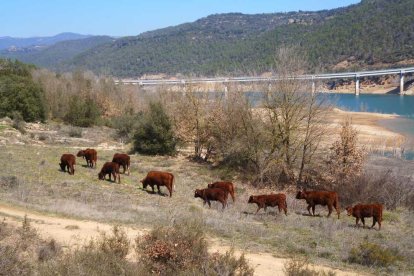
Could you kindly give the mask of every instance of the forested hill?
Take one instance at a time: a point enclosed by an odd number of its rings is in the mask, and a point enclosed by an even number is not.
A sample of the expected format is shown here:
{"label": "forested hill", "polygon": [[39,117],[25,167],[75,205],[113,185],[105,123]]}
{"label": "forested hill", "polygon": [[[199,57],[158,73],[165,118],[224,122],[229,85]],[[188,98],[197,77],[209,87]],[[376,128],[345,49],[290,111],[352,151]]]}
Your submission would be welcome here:
{"label": "forested hill", "polygon": [[[213,76],[218,75],[258,74],[270,70],[274,64],[273,54],[280,46],[298,45],[304,51],[309,53],[312,68],[321,67],[326,70],[347,70],[394,66],[402,66],[414,64],[414,0],[362,0],[361,3],[344,8],[315,12],[300,12],[248,15],[234,13],[214,15],[189,23],[145,33],[132,37],[126,37],[91,48],[66,61],[60,69],[71,70],[78,68],[89,69],[96,72],[121,77],[135,77],[147,74],[165,73],[171,75],[178,74]],[[57,68],[53,63],[48,67]]]}

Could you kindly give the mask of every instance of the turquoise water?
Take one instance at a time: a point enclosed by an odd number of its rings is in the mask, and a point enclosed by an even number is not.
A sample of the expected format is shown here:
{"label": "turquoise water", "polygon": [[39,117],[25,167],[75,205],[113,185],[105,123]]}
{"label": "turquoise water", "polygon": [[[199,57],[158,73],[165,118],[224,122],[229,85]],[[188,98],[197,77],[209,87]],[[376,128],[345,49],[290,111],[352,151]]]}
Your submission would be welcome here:
{"label": "turquoise water", "polygon": [[406,137],[406,142],[404,146],[405,149],[402,157],[408,160],[414,160],[414,96],[386,95],[364,95],[364,94],[357,96],[350,94],[333,94],[328,96],[335,105],[342,109],[360,112],[371,112],[400,115],[402,117],[391,120],[383,120],[379,121],[379,124],[392,131],[400,133]]}
{"label": "turquoise water", "polygon": [[361,94],[363,95],[356,96],[352,94],[328,94],[327,97],[333,101],[339,107],[351,111],[375,112],[377,113],[394,114],[401,115],[405,117],[414,118],[414,96],[386,95],[383,94],[379,95]]}

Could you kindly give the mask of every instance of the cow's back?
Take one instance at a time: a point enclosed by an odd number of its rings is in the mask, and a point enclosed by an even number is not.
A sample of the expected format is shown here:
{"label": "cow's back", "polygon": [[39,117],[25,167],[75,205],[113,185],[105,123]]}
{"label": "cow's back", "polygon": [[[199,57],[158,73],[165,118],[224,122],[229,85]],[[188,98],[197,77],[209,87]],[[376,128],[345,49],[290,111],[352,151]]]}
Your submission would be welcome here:
{"label": "cow's back", "polygon": [[313,203],[322,205],[333,204],[336,200],[337,202],[338,197],[336,192],[326,191],[308,191],[304,193],[308,194],[307,195],[307,199],[310,199],[308,200],[313,202]]}
{"label": "cow's back", "polygon": [[173,180],[174,178],[173,174],[167,172],[153,171],[149,171],[146,177],[147,182],[150,184],[154,185],[169,186],[173,184]]}

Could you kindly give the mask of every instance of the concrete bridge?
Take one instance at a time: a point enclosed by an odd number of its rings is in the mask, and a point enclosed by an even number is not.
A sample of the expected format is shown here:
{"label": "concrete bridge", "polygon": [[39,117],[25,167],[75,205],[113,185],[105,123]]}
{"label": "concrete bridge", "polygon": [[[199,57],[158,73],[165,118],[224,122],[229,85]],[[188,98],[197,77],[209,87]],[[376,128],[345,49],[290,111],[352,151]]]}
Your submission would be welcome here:
{"label": "concrete bridge", "polygon": [[[312,92],[315,92],[316,88],[316,81],[319,80],[348,79],[355,79],[355,94],[359,96],[360,90],[360,78],[373,76],[394,75],[399,75],[400,79],[400,94],[404,95],[404,76],[409,73],[414,73],[414,67],[408,67],[410,68],[389,69],[369,71],[349,72],[340,73],[305,75],[301,75],[288,78],[289,79],[304,80],[308,80],[312,82]],[[143,86],[175,85],[193,84],[212,83],[247,83],[280,81],[282,79],[278,77],[254,77],[246,76],[244,77],[229,77],[207,78],[181,79],[155,79],[151,80],[137,79],[130,79],[116,80],[115,82],[119,84],[131,84]]]}

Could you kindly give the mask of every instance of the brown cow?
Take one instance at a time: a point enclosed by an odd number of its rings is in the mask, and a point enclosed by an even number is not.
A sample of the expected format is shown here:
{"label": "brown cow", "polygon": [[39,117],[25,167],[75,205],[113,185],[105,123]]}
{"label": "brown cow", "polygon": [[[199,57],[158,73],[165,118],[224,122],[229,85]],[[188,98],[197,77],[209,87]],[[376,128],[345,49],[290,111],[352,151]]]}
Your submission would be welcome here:
{"label": "brown cow", "polygon": [[377,221],[379,226],[379,231],[381,228],[383,205],[381,204],[369,204],[365,205],[361,204],[358,204],[354,206],[354,207],[350,206],[346,208],[346,209],[348,216],[354,216],[356,219],[356,226],[359,226],[359,222],[360,218],[363,224],[363,227],[365,227],[365,219],[363,218],[369,217],[373,217],[373,223],[371,227],[372,229],[376,223]]}
{"label": "brown cow", "polygon": [[336,192],[326,191],[298,191],[297,196],[296,194],[296,199],[305,199],[307,203],[308,204],[307,209],[310,215],[312,215],[310,211],[311,207],[312,209],[313,216],[315,216],[315,206],[317,205],[328,206],[329,213],[328,214],[328,218],[331,214],[333,209],[333,206],[336,210],[338,216],[338,220],[340,217],[340,213],[338,195]]}
{"label": "brown cow", "polygon": [[160,191],[160,186],[164,186],[168,189],[170,196],[171,197],[172,197],[172,193],[174,186],[174,175],[170,173],[166,172],[156,171],[150,171],[145,178],[140,181],[143,185],[143,189],[146,189],[148,185],[152,187],[152,192],[155,193],[154,188],[154,186],[157,186],[158,192],[158,193],[162,193]]}
{"label": "brown cow", "polygon": [[208,188],[220,188],[225,190],[231,195],[233,203],[234,201],[235,203],[235,191],[234,184],[231,182],[213,182],[215,183],[208,184]]}
{"label": "brown cow", "polygon": [[96,169],[97,157],[97,151],[94,149],[87,148],[86,150],[81,150],[77,153],[77,157],[82,157],[86,160],[87,164],[87,166],[92,168],[95,167]]}
{"label": "brown cow", "polygon": [[113,176],[114,180],[115,183],[116,181],[116,177],[118,177],[118,183],[120,183],[120,177],[119,166],[117,163],[113,162],[106,162],[103,166],[101,170],[98,175],[98,177],[100,180],[104,180],[107,174],[109,175],[109,179],[111,182],[111,175]]}
{"label": "brown cow", "polygon": [[211,202],[209,201],[218,201],[222,203],[222,208],[224,209],[227,204],[228,192],[225,190],[218,188],[208,188],[206,189],[197,189],[196,188],[194,197],[196,198],[198,197],[204,199],[203,206],[207,203],[211,209]]}
{"label": "brown cow", "polygon": [[59,165],[60,165],[61,170],[66,172],[66,168],[68,169],[68,173],[72,175],[74,175],[75,170],[74,166],[76,165],[76,157],[72,154],[63,154],[61,157]]}
{"label": "brown cow", "polygon": [[112,162],[114,162],[120,164],[118,165],[123,167],[123,171],[124,175],[127,169],[128,172],[127,175],[131,174],[130,173],[130,156],[127,154],[119,153],[115,153],[113,157]]}
{"label": "brown cow", "polygon": [[287,214],[287,208],[286,195],[282,193],[277,194],[264,195],[250,196],[248,202],[249,203],[256,203],[258,207],[258,208],[255,214],[257,214],[260,209],[264,207],[265,213],[268,206],[273,207],[278,207],[279,213],[283,210],[286,216]]}

